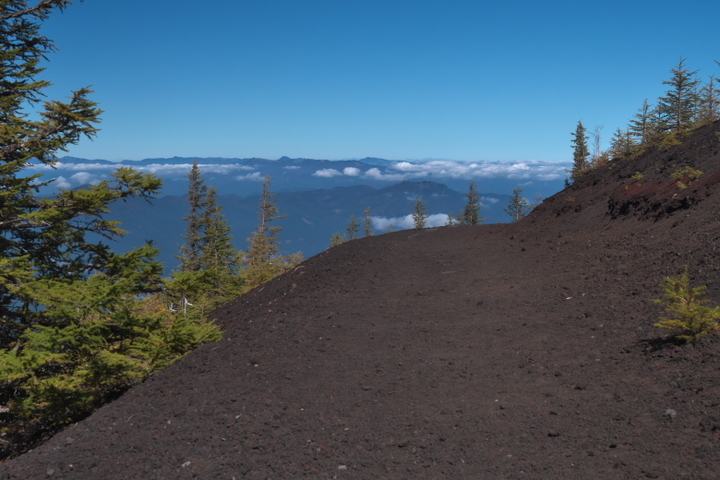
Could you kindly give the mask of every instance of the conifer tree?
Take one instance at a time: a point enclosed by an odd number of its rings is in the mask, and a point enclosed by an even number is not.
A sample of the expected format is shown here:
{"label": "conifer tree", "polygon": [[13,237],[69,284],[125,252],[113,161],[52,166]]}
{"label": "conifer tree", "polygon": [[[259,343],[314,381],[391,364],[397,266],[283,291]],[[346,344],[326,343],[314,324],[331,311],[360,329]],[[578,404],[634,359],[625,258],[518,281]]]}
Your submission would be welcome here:
{"label": "conifer tree", "polygon": [[528,215],[529,203],[522,195],[523,190],[520,188],[515,188],[512,195],[508,206],[504,210],[512,219],[513,224]]}
{"label": "conifer tree", "polygon": [[275,194],[271,192],[271,180],[270,176],[265,176],[258,214],[258,224],[248,241],[250,246],[243,256],[245,282],[247,288],[254,288],[274,278],[301,261],[302,257],[300,253],[287,256],[281,255],[279,237],[283,228],[272,223],[285,217],[280,215],[274,199]]}
{"label": "conifer tree", "polygon": [[717,86],[717,85],[720,80],[711,75],[707,83],[700,89],[699,96],[699,104],[697,114],[697,121],[701,124],[710,123],[720,119],[720,91]]}
{"label": "conifer tree", "polygon": [[571,171],[571,180],[574,182],[587,171],[588,166],[587,161],[588,161],[589,153],[587,141],[586,129],[582,123],[582,121],[579,121],[576,129],[572,134],[573,138],[572,144],[573,148],[573,167]]}
{"label": "conifer tree", "polygon": [[233,287],[241,283],[239,272],[240,263],[238,251],[232,241],[231,228],[227,223],[222,211],[222,207],[216,201],[217,191],[214,187],[209,187],[203,203],[204,212],[201,219],[202,233],[202,242],[198,261],[201,269],[208,273],[211,282],[214,288],[233,291]]}
{"label": "conifer tree", "polygon": [[356,217],[353,214],[350,218],[349,223],[347,229],[347,240],[353,240],[359,238],[359,227],[360,225]]}
{"label": "conifer tree", "polygon": [[426,208],[424,203],[421,198],[418,198],[415,204],[413,214],[412,212],[413,223],[415,229],[424,229],[426,226],[426,221],[428,217]]}
{"label": "conifer tree", "polygon": [[193,160],[193,165],[189,174],[188,200],[190,208],[188,216],[183,218],[187,224],[185,236],[186,242],[180,247],[180,254],[177,258],[181,261],[180,270],[188,272],[194,272],[200,270],[200,260],[203,236],[202,227],[202,219],[205,199],[207,192],[207,188],[201,175],[197,160]]}
{"label": "conifer tree", "polygon": [[39,33],[40,25],[51,13],[72,3],[66,0],[43,0],[30,7],[25,0],[0,1],[0,187],[0,366],[0,398],[11,403],[2,427],[17,426],[16,431],[50,428],[79,419],[100,402],[145,377],[150,372],[187,351],[200,336],[182,334],[172,339],[165,334],[180,331],[165,324],[162,318],[146,311],[138,299],[161,289],[162,267],[156,259],[157,251],[150,243],[124,254],[115,254],[106,243],[90,241],[90,232],[111,241],[124,235],[119,223],[104,219],[113,201],[132,197],[151,198],[159,192],[162,182],[157,177],[127,168],[116,169],[111,179],[81,190],[60,190],[53,196],[37,196],[38,188],[51,182],[38,183],[38,176],[25,173],[32,161],[51,166],[57,161],[56,155],[83,138],[95,136],[101,110],[89,98],[90,90],[84,87],[72,93],[69,102],[52,101],[39,102],[49,82],[36,78],[43,70],[39,62],[54,49],[51,41]]}
{"label": "conifer tree", "polygon": [[345,242],[346,240],[344,236],[337,232],[332,235],[330,242],[330,247],[338,246],[339,245]]}
{"label": "conifer tree", "polygon": [[367,207],[364,211],[364,236],[367,237],[373,236],[374,234],[372,226],[372,222],[371,213],[370,207]]}
{"label": "conifer tree", "polygon": [[636,143],[640,145],[645,145],[650,142],[652,136],[657,133],[658,128],[656,119],[652,108],[647,99],[645,99],[642,106],[630,122],[628,130],[634,138]]}
{"label": "conifer tree", "polygon": [[479,224],[486,220],[487,218],[480,217],[480,212],[482,207],[477,189],[476,182],[472,180],[468,191],[466,194],[467,202],[460,219],[462,224],[471,225]]}
{"label": "conifer tree", "polygon": [[684,64],[685,59],[681,59],[678,65],[671,70],[672,78],[662,83],[671,87],[666,94],[659,99],[657,109],[662,132],[679,133],[692,127],[697,110],[698,100],[697,88],[699,83],[696,77],[697,71],[689,71]]}
{"label": "conifer tree", "polygon": [[608,153],[611,158],[622,158],[631,155],[636,146],[632,135],[629,131],[618,128],[611,139],[610,146]]}

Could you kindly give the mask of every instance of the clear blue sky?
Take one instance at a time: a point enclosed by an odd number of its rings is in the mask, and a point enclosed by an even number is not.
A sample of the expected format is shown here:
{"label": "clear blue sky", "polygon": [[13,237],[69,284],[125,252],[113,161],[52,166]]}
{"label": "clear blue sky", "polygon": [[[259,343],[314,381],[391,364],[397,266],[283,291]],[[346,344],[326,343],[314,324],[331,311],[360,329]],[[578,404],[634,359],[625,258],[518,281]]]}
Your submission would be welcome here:
{"label": "clear blue sky", "polygon": [[60,100],[72,90],[91,84],[104,115],[99,136],[70,149],[69,156],[115,160],[180,156],[344,159],[372,156],[396,160],[435,158],[456,160],[565,161],[571,158],[570,135],[579,119],[590,128],[602,124],[606,143],[616,128],[626,126],[646,97],[652,102],[667,89],[661,83],[681,58],[704,79],[720,71],[714,60],[720,60],[720,1],[631,0],[596,2],[567,1],[347,0],[220,0],[205,2],[178,0],[86,0],[50,17],[42,30],[61,50],[50,55],[44,77],[54,83],[47,97]]}

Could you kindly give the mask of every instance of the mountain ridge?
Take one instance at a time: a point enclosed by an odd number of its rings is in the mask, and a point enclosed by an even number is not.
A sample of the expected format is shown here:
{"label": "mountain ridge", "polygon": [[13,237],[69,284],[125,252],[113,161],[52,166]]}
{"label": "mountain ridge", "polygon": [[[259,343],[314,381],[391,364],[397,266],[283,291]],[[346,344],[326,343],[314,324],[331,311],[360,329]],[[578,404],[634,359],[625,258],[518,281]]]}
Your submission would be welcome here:
{"label": "mountain ridge", "polygon": [[[213,316],[226,332],[223,341],[205,345],[32,451],[0,465],[0,479],[52,478],[351,478],[436,479],[440,478],[713,479],[719,467],[720,339],[712,334],[696,345],[677,346],[653,325],[663,310],[651,300],[662,295],[657,284],[689,267],[694,285],[707,285],[710,302],[720,304],[720,122],[695,131],[683,144],[666,149],[652,148],[635,160],[616,160],[589,172],[515,224],[446,227],[393,233],[344,243],[303,262],[298,268],[219,308]],[[687,165],[704,173],[684,187],[671,175]]]}

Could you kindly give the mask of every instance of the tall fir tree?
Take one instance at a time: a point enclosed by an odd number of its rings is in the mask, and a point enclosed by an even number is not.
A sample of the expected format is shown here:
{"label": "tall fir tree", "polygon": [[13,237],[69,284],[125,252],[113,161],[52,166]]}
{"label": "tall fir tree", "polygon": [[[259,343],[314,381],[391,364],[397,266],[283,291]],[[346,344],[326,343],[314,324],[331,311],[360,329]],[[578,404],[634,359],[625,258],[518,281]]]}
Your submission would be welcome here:
{"label": "tall fir tree", "polygon": [[7,0],[0,3],[0,235],[0,401],[9,407],[1,426],[3,434],[38,429],[49,429],[78,420],[97,404],[143,378],[154,369],[187,351],[190,342],[172,340],[163,335],[173,330],[159,317],[147,312],[138,300],[162,289],[162,267],[156,259],[157,251],[150,243],[124,254],[114,253],[105,242],[90,239],[90,233],[110,241],[124,235],[119,223],[104,219],[113,201],[134,197],[150,198],[159,193],[162,183],[158,177],[119,167],[110,179],[80,190],[59,189],[55,195],[39,197],[37,188],[50,185],[28,172],[31,160],[52,167],[60,153],[84,137],[95,137],[101,113],[86,87],[73,92],[68,102],[40,101],[49,82],[37,78],[43,71],[39,64],[54,48],[50,40],[40,34],[40,25],[55,11],[71,4],[66,0],[41,0],[32,5],[23,0]]}
{"label": "tall fir tree", "polygon": [[424,229],[426,226],[428,216],[426,207],[422,199],[423,198],[417,198],[412,215],[413,223],[415,229]]}
{"label": "tall fir tree", "polygon": [[697,71],[690,71],[685,65],[685,59],[681,59],[678,65],[671,70],[672,78],[662,83],[670,86],[665,95],[659,98],[657,108],[658,116],[660,120],[660,130],[664,133],[679,133],[690,129],[693,125],[697,111],[698,103],[698,81],[696,75]]}
{"label": "tall fir tree", "polygon": [[355,215],[351,215],[348,225],[347,230],[347,240],[353,240],[359,238],[359,230],[360,224]]}
{"label": "tall fir tree", "polygon": [[579,121],[576,128],[575,132],[572,133],[573,138],[572,142],[573,152],[573,167],[571,171],[571,181],[573,182],[580,178],[588,169],[588,160],[589,154],[588,143],[588,138],[586,134],[586,129],[581,121]]}
{"label": "tall fir tree", "polygon": [[697,115],[697,119],[698,123],[703,124],[711,123],[719,119],[720,119],[720,90],[718,87],[720,80],[711,75],[705,85],[703,85],[699,92],[699,101]]}
{"label": "tall fir tree", "polygon": [[522,195],[523,190],[520,188],[515,188],[512,195],[508,206],[504,210],[512,219],[513,223],[517,222],[526,216],[527,216],[529,208],[529,202]]}
{"label": "tall fir tree", "polygon": [[474,225],[479,224],[486,220],[487,218],[480,217],[480,214],[482,206],[480,202],[480,197],[477,189],[477,185],[475,181],[472,181],[466,194],[467,202],[460,219],[462,224],[469,225]]}
{"label": "tall fir tree", "polygon": [[614,134],[610,142],[609,154],[610,158],[623,158],[632,154],[636,146],[633,136],[629,131],[618,128]]}
{"label": "tall fir tree", "polygon": [[371,210],[368,206],[364,211],[364,236],[369,237],[374,235],[372,224]]}
{"label": "tall fir tree", "polygon": [[283,228],[274,224],[277,220],[284,218],[284,215],[280,215],[274,198],[275,194],[271,192],[271,185],[272,181],[269,176],[265,176],[258,214],[258,224],[255,230],[248,239],[249,247],[243,256],[243,263],[245,267],[244,275],[247,288],[254,288],[274,278],[301,261],[302,257],[300,253],[287,256],[281,255],[279,236]]}
{"label": "tall fir tree", "polygon": [[657,120],[654,109],[651,106],[647,99],[645,99],[641,107],[630,122],[628,130],[635,140],[638,145],[644,145],[648,144],[659,129]]}
{"label": "tall fir tree", "polygon": [[188,176],[189,183],[188,192],[189,211],[188,216],[183,218],[186,222],[185,242],[180,249],[180,254],[177,258],[181,261],[180,270],[188,272],[194,272],[200,270],[200,260],[203,236],[202,227],[202,219],[205,199],[207,192],[207,187],[202,178],[200,169],[196,159],[193,164]]}
{"label": "tall fir tree", "polygon": [[202,231],[202,243],[198,261],[201,269],[208,273],[212,284],[214,288],[233,291],[235,286],[241,283],[239,272],[240,264],[239,253],[233,242],[233,238],[231,234],[231,229],[226,220],[222,211],[222,207],[217,203],[217,190],[213,187],[209,187],[203,203],[204,212],[201,219]]}

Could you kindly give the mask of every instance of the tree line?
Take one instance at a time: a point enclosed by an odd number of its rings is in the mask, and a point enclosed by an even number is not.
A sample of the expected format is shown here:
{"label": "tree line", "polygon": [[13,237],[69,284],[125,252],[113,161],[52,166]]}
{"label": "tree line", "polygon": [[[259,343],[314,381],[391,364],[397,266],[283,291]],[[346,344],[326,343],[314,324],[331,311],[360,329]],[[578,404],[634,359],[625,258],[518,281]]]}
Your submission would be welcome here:
{"label": "tree line", "polygon": [[[476,181],[472,181],[465,195],[467,200],[465,205],[459,214],[448,213],[446,225],[474,225],[481,224],[486,221],[488,217],[481,217],[481,211],[482,207]],[[511,217],[513,223],[522,219],[541,202],[542,198],[537,198],[535,203],[531,203],[522,195],[523,189],[515,188],[508,204],[503,210]],[[333,234],[330,240],[330,246],[336,246],[350,240],[360,238],[360,222],[355,215],[351,215],[345,234],[337,232]],[[424,201],[420,196],[415,202],[411,216],[414,229],[422,229],[426,228],[429,215]],[[371,210],[368,206],[363,212],[363,229],[365,238],[374,235],[372,224]],[[390,224],[385,233],[391,233],[394,225]]]}
{"label": "tree line", "polygon": [[[157,248],[151,242],[120,255],[107,245],[125,234],[118,222],[104,219],[112,203],[134,197],[150,201],[161,192],[162,179],[127,168],[118,168],[110,179],[80,190],[61,190],[53,197],[38,197],[39,189],[50,184],[26,172],[37,163],[53,166],[58,154],[82,139],[96,136],[102,111],[90,97],[90,88],[78,88],[65,102],[42,99],[49,82],[38,77],[44,70],[39,63],[56,48],[49,39],[40,34],[40,27],[53,11],[66,7],[70,0],[44,0],[32,6],[23,0],[0,1],[0,221],[0,458],[22,452],[45,434],[80,419],[105,402],[204,343],[221,339],[221,332],[206,316],[217,304],[261,284],[300,261],[300,255],[282,256],[279,252],[277,212],[270,190],[270,178],[265,178],[258,225],[245,252],[236,251],[213,187],[205,186],[196,162],[189,175],[190,209],[179,271],[164,279]],[[90,234],[99,235],[100,241],[90,241]]]}
{"label": "tree line", "polygon": [[681,59],[677,65],[670,70],[671,77],[661,83],[668,86],[667,91],[652,104],[646,98],[637,112],[630,120],[626,128],[617,128],[606,151],[601,150],[601,125],[589,133],[582,121],[578,122],[576,128],[572,134],[573,166],[570,172],[570,182],[575,181],[587,171],[601,165],[614,158],[632,158],[641,154],[649,147],[658,146],[664,148],[679,144],[686,135],[695,128],[720,120],[720,80],[711,75],[703,83],[698,76],[699,70],[690,70],[685,63],[685,59]]}

